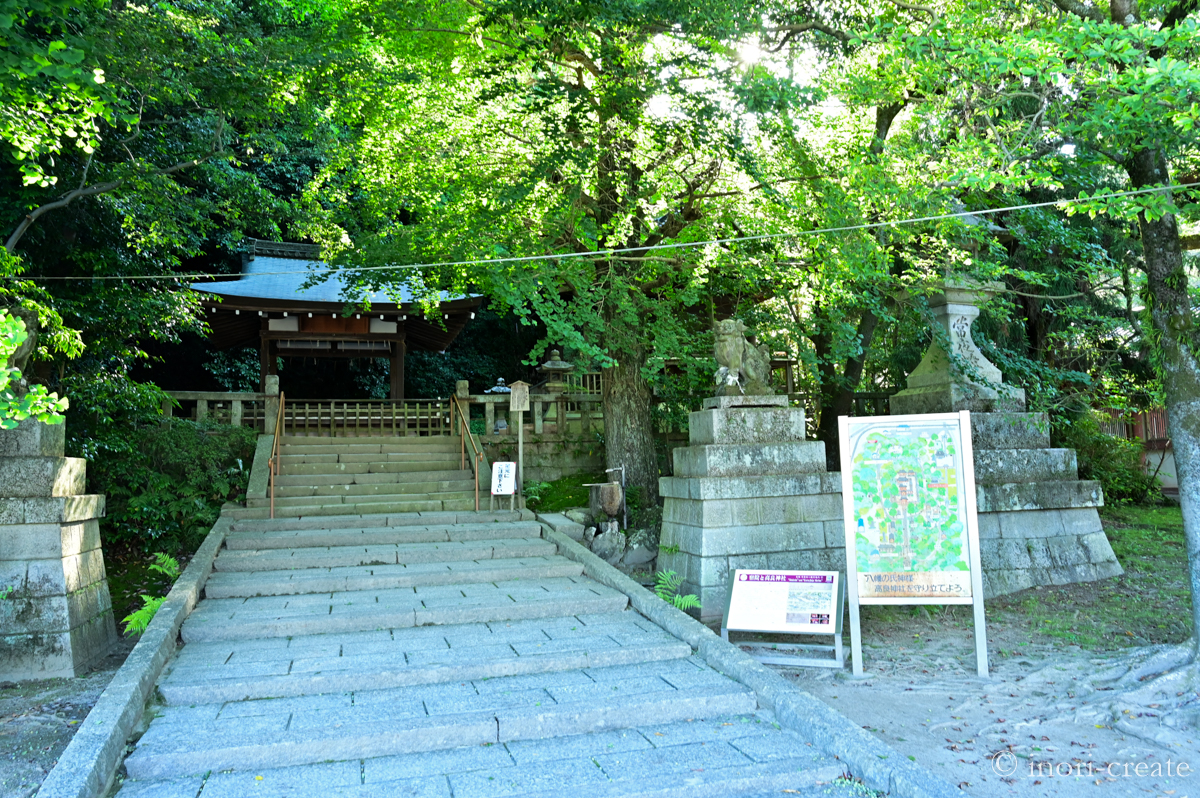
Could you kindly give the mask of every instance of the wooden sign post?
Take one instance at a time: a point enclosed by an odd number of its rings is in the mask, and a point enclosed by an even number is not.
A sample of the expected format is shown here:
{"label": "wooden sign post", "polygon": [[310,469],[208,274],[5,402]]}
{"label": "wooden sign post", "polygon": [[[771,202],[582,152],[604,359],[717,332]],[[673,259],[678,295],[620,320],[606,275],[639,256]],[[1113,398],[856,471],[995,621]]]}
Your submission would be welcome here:
{"label": "wooden sign post", "polygon": [[860,605],[972,604],[978,676],[988,677],[988,662],[978,530],[970,412],[955,413],[853,418],[839,417],[846,552],[846,585],[849,602],[853,675],[863,676],[860,618]]}
{"label": "wooden sign post", "polygon": [[530,384],[521,381],[511,383],[510,404],[510,411],[515,411],[518,441],[517,478],[517,493],[523,495],[524,472],[523,467],[523,414],[530,408],[529,395]]}

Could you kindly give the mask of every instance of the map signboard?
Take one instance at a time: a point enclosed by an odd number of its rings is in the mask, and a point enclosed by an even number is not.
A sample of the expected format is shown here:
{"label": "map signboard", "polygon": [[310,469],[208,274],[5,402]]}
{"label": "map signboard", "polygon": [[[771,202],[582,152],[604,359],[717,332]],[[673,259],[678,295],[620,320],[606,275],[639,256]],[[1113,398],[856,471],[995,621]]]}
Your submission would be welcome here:
{"label": "map signboard", "polygon": [[[840,419],[844,520],[846,527],[847,587],[851,610],[852,657],[858,674],[861,664],[856,645],[859,604],[973,604],[976,609],[977,655],[983,627],[982,578],[979,553],[970,413],[958,413]],[[981,661],[981,675],[986,675],[986,650]]]}

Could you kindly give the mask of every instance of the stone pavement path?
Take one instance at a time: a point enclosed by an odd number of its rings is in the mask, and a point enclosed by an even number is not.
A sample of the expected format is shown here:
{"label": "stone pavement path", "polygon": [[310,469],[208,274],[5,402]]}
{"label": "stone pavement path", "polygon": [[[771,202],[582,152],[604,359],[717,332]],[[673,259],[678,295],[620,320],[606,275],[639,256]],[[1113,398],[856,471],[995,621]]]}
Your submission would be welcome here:
{"label": "stone pavement path", "polygon": [[125,763],[127,775],[118,798],[370,796],[561,796],[565,789],[584,796],[703,796],[862,795],[862,791],[841,780],[845,767],[776,725],[748,688],[717,673],[691,654],[691,648],[628,607],[626,596],[591,580],[519,513],[428,512],[386,515],[238,521],[228,537],[200,603],[181,629],[185,644],[158,683],[163,705]]}

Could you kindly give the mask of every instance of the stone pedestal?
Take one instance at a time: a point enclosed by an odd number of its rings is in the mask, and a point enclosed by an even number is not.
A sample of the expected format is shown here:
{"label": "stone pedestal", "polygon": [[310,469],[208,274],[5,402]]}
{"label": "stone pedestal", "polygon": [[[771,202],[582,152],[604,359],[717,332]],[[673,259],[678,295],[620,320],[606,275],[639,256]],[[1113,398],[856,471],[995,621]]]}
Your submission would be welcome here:
{"label": "stone pedestal", "polygon": [[1123,573],[1102,527],[1097,508],[1104,504],[1099,482],[1078,480],[1076,455],[1073,450],[1050,448],[1048,417],[1041,413],[972,413],[973,440],[981,552],[985,597],[999,596],[1038,585],[1057,585],[1102,579]]}
{"label": "stone pedestal", "polygon": [[86,460],[64,457],[64,425],[45,425],[29,419],[13,430],[0,431],[0,681],[79,676],[110,651],[117,637],[101,549],[98,520],[104,514],[104,496],[83,494]]}
{"label": "stone pedestal", "polygon": [[715,624],[723,614],[729,571],[739,568],[805,569],[844,569],[844,540],[839,475],[826,473],[824,442],[806,441],[804,411],[787,407],[786,396],[724,396],[706,400],[704,410],[690,414],[689,446],[673,450],[674,476],[660,478],[660,494],[665,497],[658,570],[674,570],[685,578],[680,592],[697,594],[701,600],[700,621]]}

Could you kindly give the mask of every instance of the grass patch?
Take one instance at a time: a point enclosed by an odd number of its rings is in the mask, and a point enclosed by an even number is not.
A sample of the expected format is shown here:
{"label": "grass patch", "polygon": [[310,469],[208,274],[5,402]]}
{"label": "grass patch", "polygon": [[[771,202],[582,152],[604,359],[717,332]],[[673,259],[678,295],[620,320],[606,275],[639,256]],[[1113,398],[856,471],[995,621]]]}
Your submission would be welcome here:
{"label": "grass patch", "polygon": [[[1095,652],[1109,652],[1133,646],[1184,642],[1190,634],[1191,601],[1181,509],[1169,506],[1123,506],[1102,508],[1104,530],[1125,572],[1120,576],[1095,582],[1033,588],[986,601],[989,647],[1003,656],[1020,656],[1027,645],[1076,645]],[[917,606],[869,606],[863,610],[864,639],[885,640],[894,645],[919,647],[953,629],[965,632],[972,627],[970,606]]]}
{"label": "grass patch", "polygon": [[583,485],[590,483],[595,483],[608,481],[603,474],[574,474],[549,482],[525,482],[524,489],[528,509],[544,513],[559,512],[566,509],[588,506],[590,489]]}

